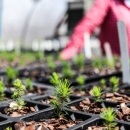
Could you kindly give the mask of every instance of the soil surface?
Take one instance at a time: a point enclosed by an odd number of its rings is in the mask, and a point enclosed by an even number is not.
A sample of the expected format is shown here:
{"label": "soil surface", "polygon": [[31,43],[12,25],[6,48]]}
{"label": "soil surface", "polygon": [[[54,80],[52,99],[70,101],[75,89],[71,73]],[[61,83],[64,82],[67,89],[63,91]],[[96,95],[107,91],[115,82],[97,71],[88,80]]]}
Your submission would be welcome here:
{"label": "soil surface", "polygon": [[130,101],[130,97],[126,95],[117,93],[117,92],[113,93],[107,93],[103,94],[103,99],[109,101],[114,102],[125,103],[129,103]]}
{"label": "soil surface", "polygon": [[82,122],[82,120],[72,121],[74,120],[68,120],[64,118],[60,117],[60,118],[44,119],[40,120],[40,122],[30,121],[32,122],[25,122],[27,123],[20,122],[16,123],[14,127],[15,127],[15,130],[23,130],[21,129],[28,130],[64,130],[73,126]]}
{"label": "soil surface", "polygon": [[116,110],[117,118],[119,120],[127,121],[130,122],[130,108],[126,106],[126,104],[125,103],[121,103],[120,105],[120,109],[118,110]]}
{"label": "soil surface", "polygon": [[27,114],[29,114],[37,111],[35,109],[34,107],[24,107],[20,109],[16,109],[6,108],[4,109],[4,113],[2,113],[8,115],[6,116],[16,117],[23,116]]}
{"label": "soil surface", "polygon": [[[107,127],[101,126],[90,126],[90,128],[89,126],[87,130],[107,130]],[[119,129],[118,125],[117,127],[113,128],[113,130],[119,130]]]}
{"label": "soil surface", "polygon": [[103,111],[101,110],[105,108],[100,107],[102,108],[100,108],[96,102],[91,102],[89,98],[86,98],[80,102],[77,106],[71,106],[69,107],[73,110],[87,112],[87,113],[100,114],[100,112]]}

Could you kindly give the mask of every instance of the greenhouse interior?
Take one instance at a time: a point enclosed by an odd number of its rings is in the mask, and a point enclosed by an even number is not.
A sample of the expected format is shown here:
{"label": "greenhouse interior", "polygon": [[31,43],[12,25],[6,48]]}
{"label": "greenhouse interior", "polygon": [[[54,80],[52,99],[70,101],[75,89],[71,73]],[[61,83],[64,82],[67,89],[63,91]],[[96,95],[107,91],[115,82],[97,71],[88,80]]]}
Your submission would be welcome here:
{"label": "greenhouse interior", "polygon": [[0,0],[0,130],[130,130],[130,46],[130,0]]}

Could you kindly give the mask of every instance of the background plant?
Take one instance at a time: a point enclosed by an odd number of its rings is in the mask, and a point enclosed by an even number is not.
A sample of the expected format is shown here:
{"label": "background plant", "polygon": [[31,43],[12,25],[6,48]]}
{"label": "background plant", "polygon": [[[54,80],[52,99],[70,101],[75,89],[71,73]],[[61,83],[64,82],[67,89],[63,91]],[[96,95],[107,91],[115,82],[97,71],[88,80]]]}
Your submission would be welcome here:
{"label": "background plant", "polygon": [[105,89],[106,87],[106,80],[105,79],[101,79],[100,81],[100,85],[102,89]]}
{"label": "background plant", "polygon": [[77,66],[80,70],[84,68],[84,59],[85,59],[84,55],[80,53],[77,57],[75,61],[75,62]]}
{"label": "background plant", "polygon": [[55,109],[56,115],[56,116],[60,117],[60,116],[64,117],[67,113],[65,109],[66,108],[68,107],[67,103],[68,104],[70,100],[70,96],[72,92],[72,87],[70,87],[70,82],[69,84],[68,80],[64,79],[66,80],[60,80],[58,84],[58,85],[55,86],[55,99],[53,99],[52,98],[51,103],[56,110]]}
{"label": "background plant", "polygon": [[119,89],[119,78],[118,78],[115,76],[114,76],[110,78],[110,83],[112,88],[112,92],[117,92]]}
{"label": "background plant", "polygon": [[116,114],[113,108],[106,108],[108,109],[103,109],[101,113],[100,112],[100,117],[105,120],[104,123],[104,124],[107,128],[107,130],[114,130],[116,125],[118,124],[114,122],[115,118],[116,118]]}
{"label": "background plant", "polygon": [[83,85],[85,84],[85,80],[84,76],[80,75],[76,78],[76,80],[79,85],[79,91],[81,92],[83,89]]}
{"label": "background plant", "polygon": [[32,86],[32,82],[30,78],[26,78],[25,81],[26,88],[30,90],[28,91],[33,91],[34,89],[33,84]]}
{"label": "background plant", "polygon": [[72,78],[74,75],[73,70],[72,72],[71,67],[69,63],[65,61],[64,60],[63,65],[62,71],[65,78]]}
{"label": "background plant", "polygon": [[91,90],[93,97],[94,95],[95,101],[96,102],[101,102],[102,100],[102,96],[101,98],[102,94],[102,91],[100,87],[98,86],[94,86],[92,90]]}
{"label": "background plant", "polygon": [[47,62],[48,67],[52,70],[54,70],[56,67],[54,61],[53,56],[49,55],[51,56],[48,56],[46,60]]}
{"label": "background plant", "polygon": [[5,87],[3,82],[1,80],[0,83],[0,101],[3,101],[4,99],[5,94],[4,93]]}
{"label": "background plant", "polygon": [[15,69],[8,66],[6,70],[6,74],[8,82],[11,82],[12,83],[15,78],[16,80],[16,78],[18,75],[18,71]]}

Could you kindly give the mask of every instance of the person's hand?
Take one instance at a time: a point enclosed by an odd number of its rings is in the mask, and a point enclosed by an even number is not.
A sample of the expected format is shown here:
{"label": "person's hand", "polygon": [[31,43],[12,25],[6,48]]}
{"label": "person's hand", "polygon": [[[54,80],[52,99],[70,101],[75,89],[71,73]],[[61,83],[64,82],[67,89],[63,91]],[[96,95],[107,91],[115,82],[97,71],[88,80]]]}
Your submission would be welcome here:
{"label": "person's hand", "polygon": [[77,49],[73,46],[65,48],[61,53],[60,56],[63,60],[68,60],[74,57],[77,52]]}

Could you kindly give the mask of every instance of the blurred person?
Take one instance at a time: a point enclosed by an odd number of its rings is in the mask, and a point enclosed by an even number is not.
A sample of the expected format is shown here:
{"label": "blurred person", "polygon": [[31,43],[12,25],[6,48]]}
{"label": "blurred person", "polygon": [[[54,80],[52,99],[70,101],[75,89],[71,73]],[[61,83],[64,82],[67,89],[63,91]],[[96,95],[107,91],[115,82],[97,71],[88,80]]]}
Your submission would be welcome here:
{"label": "blurred person", "polygon": [[71,59],[75,54],[76,53],[81,51],[84,45],[84,34],[85,32],[91,35],[93,35],[92,34],[96,28],[100,26],[100,32],[99,37],[101,44],[101,49],[103,54],[105,54],[104,43],[107,42],[109,43],[113,54],[118,55],[120,55],[119,39],[118,36],[117,23],[119,20],[123,20],[125,22],[128,40],[129,55],[130,53],[130,0],[95,0],[95,1],[91,9],[90,10],[83,18],[75,28],[73,33],[67,46],[61,53],[61,58],[65,60]]}

